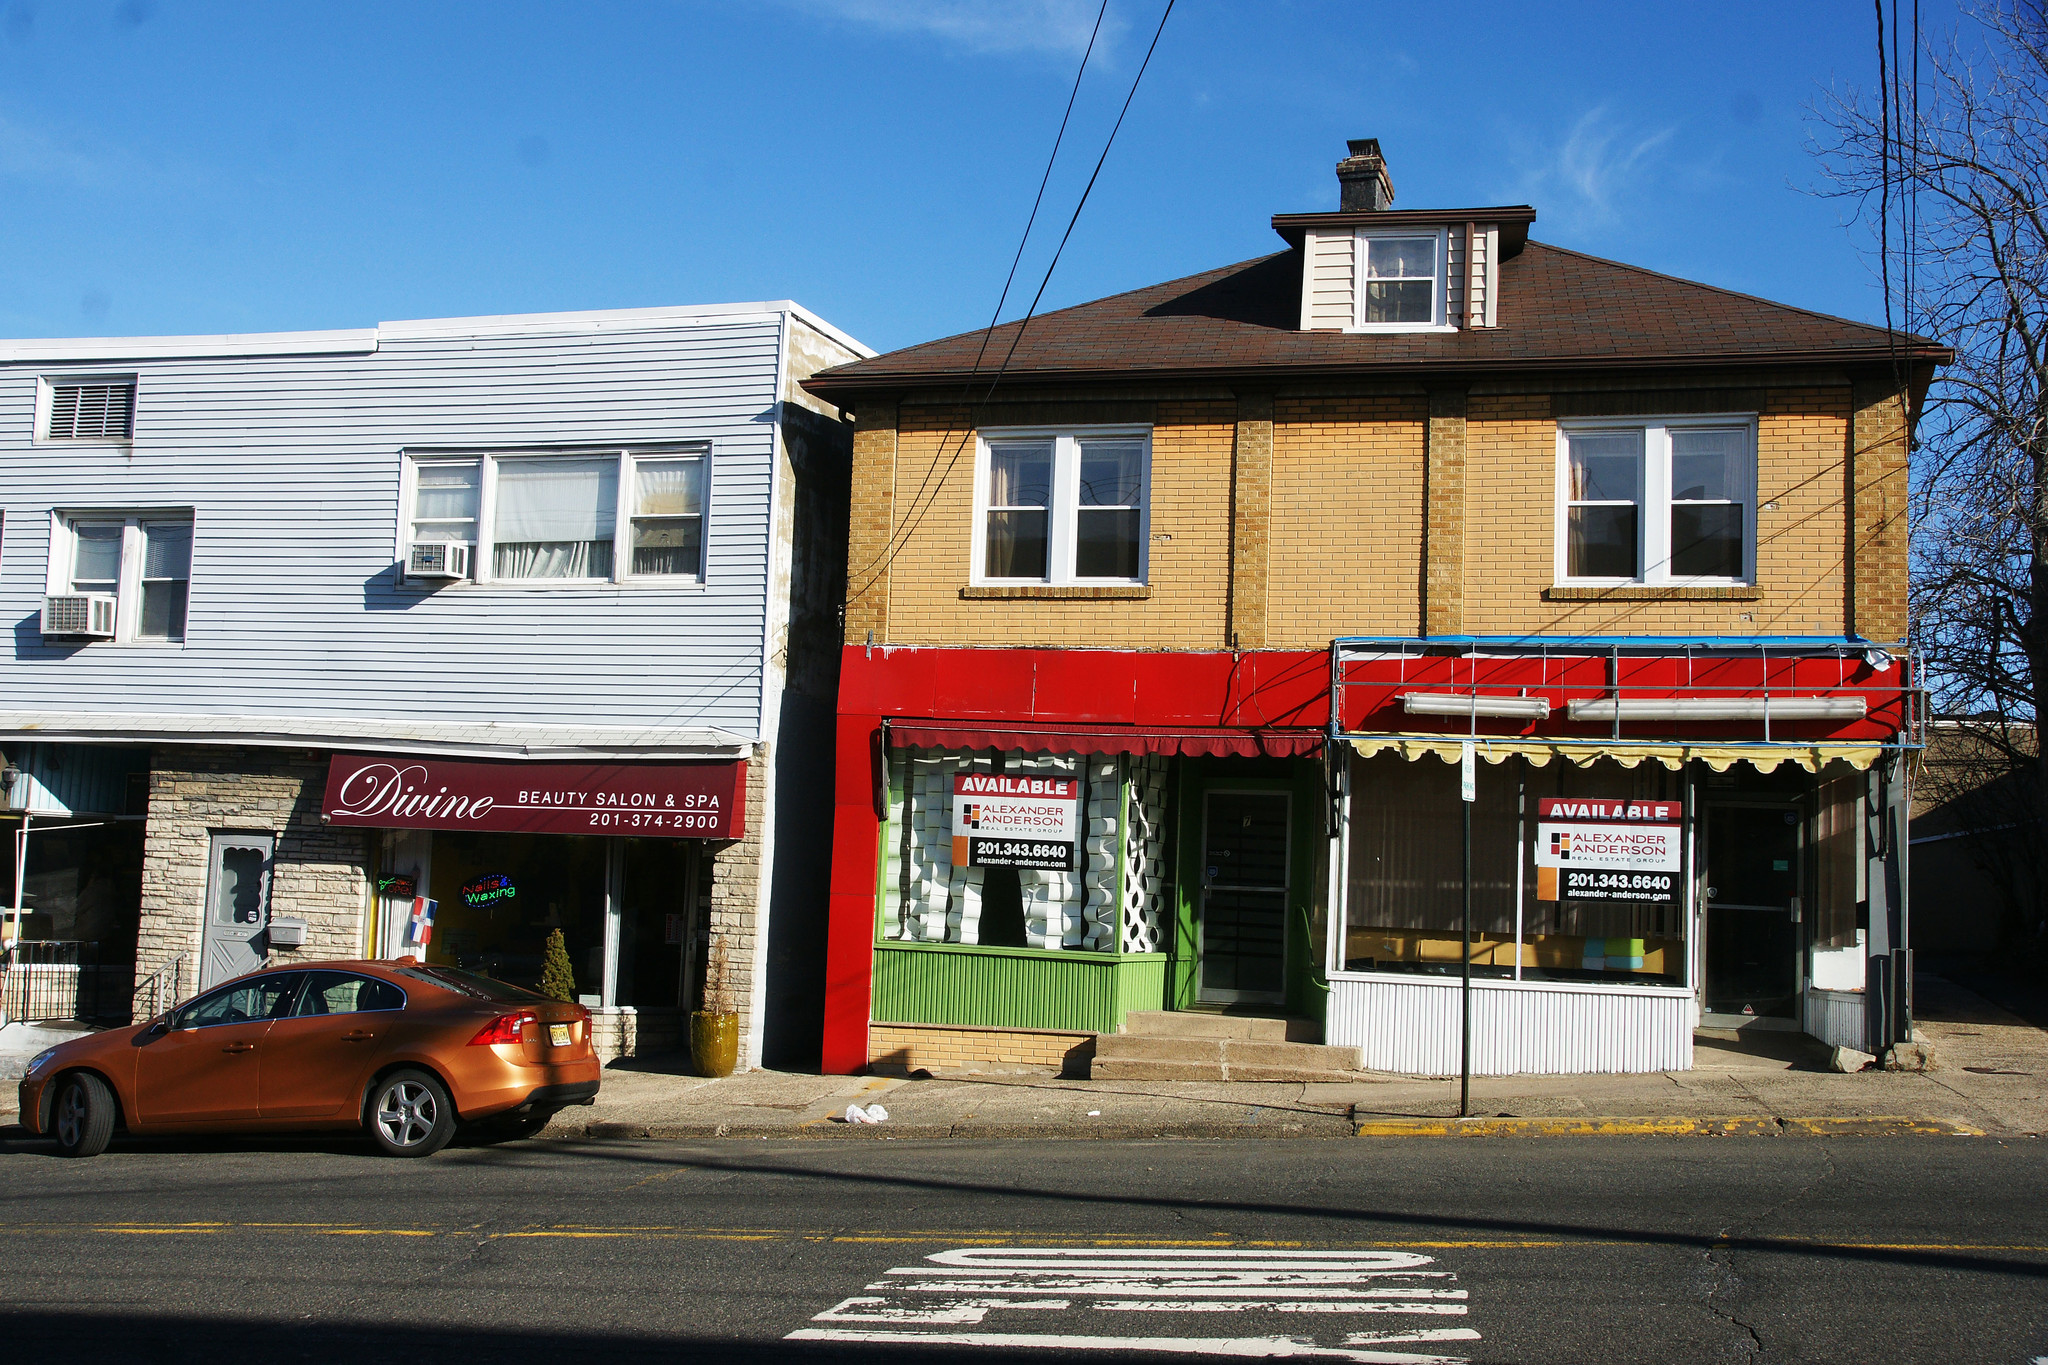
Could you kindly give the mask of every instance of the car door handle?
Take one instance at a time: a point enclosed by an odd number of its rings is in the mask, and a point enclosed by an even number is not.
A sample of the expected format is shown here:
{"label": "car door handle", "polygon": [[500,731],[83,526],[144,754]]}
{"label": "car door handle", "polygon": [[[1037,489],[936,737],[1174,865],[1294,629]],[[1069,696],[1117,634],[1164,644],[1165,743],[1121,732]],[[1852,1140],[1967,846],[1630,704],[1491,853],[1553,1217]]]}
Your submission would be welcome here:
{"label": "car door handle", "polygon": [[255,1049],[256,1044],[248,1042],[235,1042],[223,1046],[222,1052],[234,1054],[244,1053]]}
{"label": "car door handle", "polygon": [[354,1030],[340,1036],[344,1041],[357,1042],[374,1040],[377,1035],[374,1031],[362,1030]]}

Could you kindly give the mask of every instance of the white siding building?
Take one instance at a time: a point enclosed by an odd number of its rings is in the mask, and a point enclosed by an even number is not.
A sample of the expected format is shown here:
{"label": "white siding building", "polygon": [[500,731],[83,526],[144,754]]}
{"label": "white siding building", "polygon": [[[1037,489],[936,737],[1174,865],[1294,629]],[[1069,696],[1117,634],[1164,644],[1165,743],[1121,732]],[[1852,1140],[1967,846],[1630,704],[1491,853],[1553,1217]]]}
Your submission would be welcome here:
{"label": "white siding building", "polygon": [[743,1063],[802,1058],[816,1043],[827,859],[815,840],[830,818],[830,751],[851,427],[798,381],[869,351],[792,303],[399,322],[352,332],[0,342],[0,597],[15,635],[0,665],[0,774],[10,828],[30,830],[4,877],[11,938],[89,940],[124,987],[101,1013],[137,1008],[269,960],[394,955],[405,950],[418,903],[436,903],[427,956],[536,981],[548,931],[562,929],[578,988],[615,1049],[644,1052],[679,1043],[680,1017],[712,988],[743,1014]]}

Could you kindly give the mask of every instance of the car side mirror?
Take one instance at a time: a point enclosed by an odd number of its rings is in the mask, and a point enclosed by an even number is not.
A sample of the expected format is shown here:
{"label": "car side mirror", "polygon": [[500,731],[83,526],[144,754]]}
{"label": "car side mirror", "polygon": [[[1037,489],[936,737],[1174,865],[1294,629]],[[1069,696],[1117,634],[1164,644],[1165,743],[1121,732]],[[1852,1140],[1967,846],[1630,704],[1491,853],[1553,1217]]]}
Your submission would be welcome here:
{"label": "car side mirror", "polygon": [[162,1036],[170,1031],[170,1017],[166,1015],[158,1018],[152,1023],[147,1031],[147,1036],[151,1037]]}

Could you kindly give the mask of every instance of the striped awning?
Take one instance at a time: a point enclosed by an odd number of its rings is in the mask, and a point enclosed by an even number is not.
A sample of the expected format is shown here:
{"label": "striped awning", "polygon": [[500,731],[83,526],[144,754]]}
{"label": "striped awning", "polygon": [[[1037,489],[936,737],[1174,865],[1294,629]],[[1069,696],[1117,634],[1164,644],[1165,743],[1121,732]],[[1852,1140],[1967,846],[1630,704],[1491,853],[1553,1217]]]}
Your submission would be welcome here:
{"label": "striped awning", "polygon": [[[1471,739],[1479,759],[1495,765],[1516,756],[1539,768],[1556,759],[1584,768],[1603,758],[1631,769],[1649,760],[1675,771],[1695,761],[1721,773],[1741,762],[1767,773],[1788,762],[1813,773],[1830,763],[1842,762],[1863,771],[1879,761],[1886,748],[1882,744],[1784,742],[1739,744],[1634,743],[1610,740],[1553,740],[1522,738],[1481,738]],[[1341,737],[1363,758],[1391,751],[1411,761],[1430,755],[1448,763],[1460,762],[1465,741],[1455,736],[1385,733],[1381,734],[1348,734]]]}

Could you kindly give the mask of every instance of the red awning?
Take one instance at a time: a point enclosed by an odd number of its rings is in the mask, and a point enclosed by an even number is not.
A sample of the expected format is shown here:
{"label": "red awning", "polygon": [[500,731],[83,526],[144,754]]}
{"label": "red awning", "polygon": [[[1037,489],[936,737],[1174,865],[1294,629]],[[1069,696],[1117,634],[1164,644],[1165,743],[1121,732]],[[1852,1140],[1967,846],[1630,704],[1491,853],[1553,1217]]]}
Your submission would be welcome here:
{"label": "red awning", "polygon": [[1318,752],[1325,739],[1319,730],[1244,729],[1223,727],[1063,726],[1010,727],[962,722],[888,722],[888,743],[898,747],[957,750],[1019,750],[1029,753],[1135,754],[1248,757],[1294,757]]}

